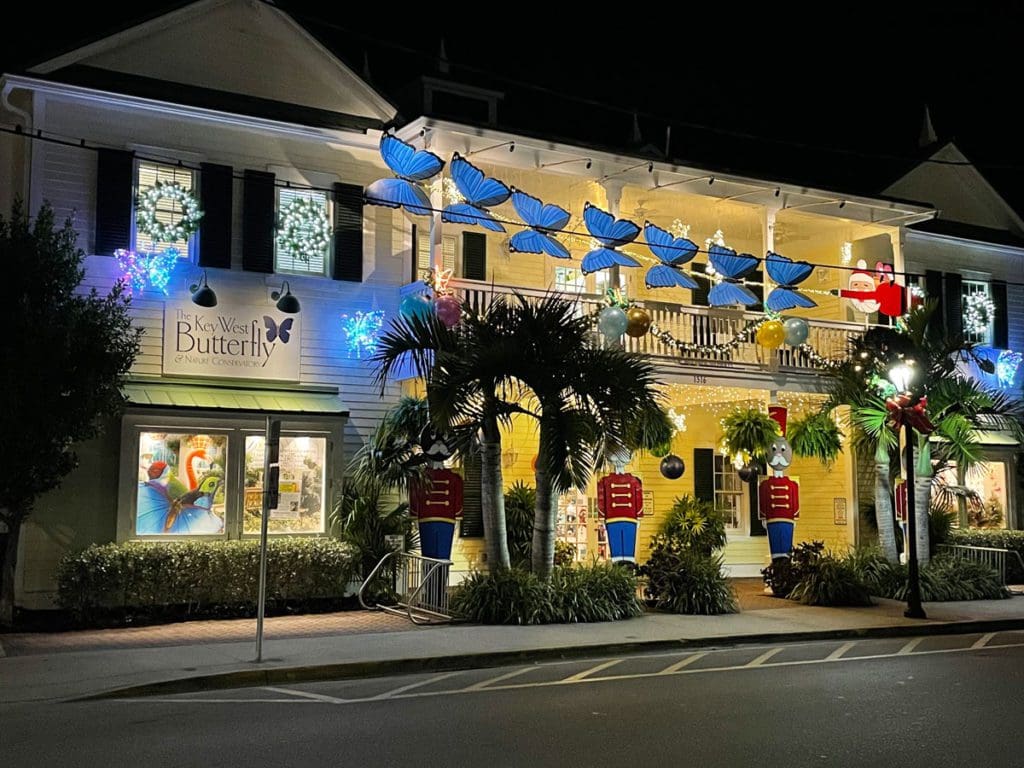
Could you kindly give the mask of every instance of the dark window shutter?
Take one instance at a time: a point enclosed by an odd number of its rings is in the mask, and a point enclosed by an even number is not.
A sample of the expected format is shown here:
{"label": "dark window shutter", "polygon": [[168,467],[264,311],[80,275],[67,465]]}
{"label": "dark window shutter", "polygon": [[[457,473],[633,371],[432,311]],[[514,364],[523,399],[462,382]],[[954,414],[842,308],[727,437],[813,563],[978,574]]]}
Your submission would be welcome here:
{"label": "dark window shutter", "polygon": [[749,311],[756,311],[763,306],[765,293],[764,290],[764,272],[761,270],[754,270],[745,279],[759,283],[758,285],[749,285],[745,286],[757,297],[757,304],[751,306],[746,309]]}
{"label": "dark window shutter", "polygon": [[955,337],[962,335],[963,331],[962,312],[962,277],[957,273],[944,273],[944,286],[943,305],[946,331],[950,336]]}
{"label": "dark window shutter", "polygon": [[479,454],[473,454],[466,457],[463,464],[464,483],[463,500],[463,510],[460,527],[460,536],[464,538],[479,538],[484,536],[481,495],[481,463]]}
{"label": "dark window shutter", "polygon": [[243,269],[251,271],[270,273],[274,272],[275,183],[275,178],[273,173],[250,170],[244,172],[243,215]]}
{"label": "dark window shutter", "polygon": [[96,205],[95,214],[95,253],[110,256],[118,249],[127,249],[131,247],[134,175],[134,159],[131,152],[101,148],[98,152]]}
{"label": "dark window shutter", "polygon": [[991,298],[995,308],[994,317],[994,331],[992,341],[992,346],[1001,349],[1007,349],[1009,345],[1008,332],[1007,289],[1006,283],[1001,281],[992,281],[991,286]]}
{"label": "dark window shutter", "polygon": [[361,186],[343,183],[334,183],[334,258],[332,275],[334,279],[361,283],[363,279],[363,217],[364,191]]}
{"label": "dark window shutter", "polygon": [[203,213],[200,223],[198,264],[203,267],[222,268],[230,268],[231,264],[233,174],[232,167],[209,163],[201,164],[199,184],[200,192],[200,203]]}
{"label": "dark window shutter", "polygon": [[714,503],[714,459],[715,453],[713,449],[695,448],[693,462],[694,496],[699,500]]}
{"label": "dark window shutter", "polygon": [[463,236],[463,278],[477,280],[486,280],[486,236],[480,233],[465,232]]}
{"label": "dark window shutter", "polygon": [[924,288],[927,301],[938,301],[938,305],[931,318],[927,329],[929,337],[935,339],[941,337],[944,329],[942,281],[942,273],[937,270],[927,270],[925,274],[925,281]]}
{"label": "dark window shutter", "polygon": [[748,499],[750,512],[749,519],[749,532],[751,536],[767,536],[767,531],[759,516],[759,480],[765,477],[767,469],[763,464],[758,467],[758,475],[754,482],[748,483]]}
{"label": "dark window shutter", "polygon": [[706,271],[706,263],[693,262],[692,266],[695,273],[694,278],[699,287],[691,291],[691,304],[697,306],[708,306],[708,296],[710,288],[710,279],[699,276]]}

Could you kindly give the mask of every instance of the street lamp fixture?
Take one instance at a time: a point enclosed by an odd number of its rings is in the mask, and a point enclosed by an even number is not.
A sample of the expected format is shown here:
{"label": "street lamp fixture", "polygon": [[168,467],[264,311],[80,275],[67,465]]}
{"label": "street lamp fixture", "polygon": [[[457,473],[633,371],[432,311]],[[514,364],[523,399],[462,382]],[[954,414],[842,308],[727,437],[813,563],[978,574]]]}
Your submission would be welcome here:
{"label": "street lamp fixture", "polygon": [[[913,446],[914,442],[914,430],[909,420],[904,418],[903,423],[905,431],[906,455],[906,504],[907,526],[906,545],[908,572],[908,583],[907,610],[903,613],[907,618],[927,619],[922,605],[917,552]],[[912,360],[903,360],[889,368],[888,378],[900,394],[910,392],[916,372]]]}
{"label": "street lamp fixture", "polygon": [[280,291],[272,291],[271,298],[276,301],[276,308],[283,313],[290,314],[295,314],[300,312],[301,307],[298,299],[291,293],[288,281],[285,280]]}

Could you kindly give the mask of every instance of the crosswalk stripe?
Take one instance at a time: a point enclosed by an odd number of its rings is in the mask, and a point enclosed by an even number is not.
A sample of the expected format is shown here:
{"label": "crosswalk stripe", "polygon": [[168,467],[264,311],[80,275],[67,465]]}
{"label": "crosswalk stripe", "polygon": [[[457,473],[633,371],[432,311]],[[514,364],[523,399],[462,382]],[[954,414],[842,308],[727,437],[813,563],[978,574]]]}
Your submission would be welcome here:
{"label": "crosswalk stripe", "polygon": [[902,647],[895,655],[907,655],[913,652],[916,647],[926,638],[923,637],[918,637],[911,640]]}
{"label": "crosswalk stripe", "polygon": [[765,652],[745,665],[747,667],[756,667],[761,665],[766,661],[781,652],[784,649],[780,647],[771,649]]}
{"label": "crosswalk stripe", "polygon": [[349,703],[346,699],[339,698],[313,692],[270,686],[265,686],[263,690],[285,694],[308,699],[330,703]]}
{"label": "crosswalk stripe", "polygon": [[853,648],[856,644],[856,642],[852,641],[844,644],[837,648],[824,659],[826,661],[836,660],[842,658],[844,654]]}
{"label": "crosswalk stripe", "polygon": [[573,682],[583,680],[591,675],[613,666],[621,662],[624,659],[615,659],[603,663],[565,678],[560,682]]}
{"label": "crosswalk stripe", "polygon": [[971,645],[971,650],[980,649],[986,646],[989,641],[995,636],[995,633],[986,633]]}
{"label": "crosswalk stripe", "polygon": [[662,670],[659,674],[670,674],[676,672],[708,655],[709,652],[700,652],[691,655],[677,662]]}
{"label": "crosswalk stripe", "polygon": [[537,667],[525,667],[473,684],[461,690],[468,691],[474,691],[481,690],[491,685],[499,683],[522,674]]}
{"label": "crosswalk stripe", "polygon": [[434,676],[428,679],[409,684],[366,699],[364,700],[378,700],[390,698],[402,693],[436,682],[453,677],[462,673],[461,671],[456,671],[448,673]]}

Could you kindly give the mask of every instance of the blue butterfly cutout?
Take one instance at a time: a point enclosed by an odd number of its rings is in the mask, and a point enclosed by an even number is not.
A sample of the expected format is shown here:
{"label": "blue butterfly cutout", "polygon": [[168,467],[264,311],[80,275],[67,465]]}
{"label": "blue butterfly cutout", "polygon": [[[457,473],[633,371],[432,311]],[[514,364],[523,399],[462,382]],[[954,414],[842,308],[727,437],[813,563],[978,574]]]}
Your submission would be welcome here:
{"label": "blue butterfly cutout", "polygon": [[278,338],[285,344],[289,342],[293,322],[294,318],[288,318],[284,320],[279,324],[274,321],[270,316],[264,315],[263,318],[266,329],[266,333],[268,342],[273,342]]}
{"label": "blue butterfly cutout", "polygon": [[625,219],[616,219],[609,213],[587,202],[584,208],[583,219],[589,233],[600,243],[600,247],[590,251],[582,259],[581,270],[585,275],[617,265],[625,267],[638,267],[640,262],[614,249],[636,239],[640,232],[640,227],[633,222]]}
{"label": "blue butterfly cutout", "polygon": [[817,306],[816,302],[805,295],[796,290],[796,285],[804,281],[813,271],[814,267],[806,262],[795,262],[785,256],[769,251],[765,260],[765,267],[768,274],[778,285],[770,293],[765,301],[765,307],[771,311],[778,312],[799,307],[804,308],[811,308]]}
{"label": "blue butterfly cutout", "polygon": [[504,203],[511,196],[511,191],[507,185],[492,177],[488,177],[479,169],[456,153],[453,157],[450,166],[451,177],[465,201],[451,204],[445,207],[442,213],[442,222],[478,225],[495,232],[506,232],[505,228],[485,209]]}
{"label": "blue butterfly cutout", "polygon": [[364,194],[367,203],[392,208],[404,208],[407,212],[417,215],[431,215],[431,206],[428,196],[419,183],[434,176],[442,170],[445,162],[435,154],[426,150],[416,150],[412,145],[389,134],[383,134],[380,144],[381,157],[397,178],[378,179],[367,187]]}
{"label": "blue butterfly cutout", "polygon": [[509,240],[509,250],[513,252],[532,253],[538,254],[545,253],[556,258],[567,259],[571,258],[569,250],[552,235],[563,229],[570,220],[570,212],[554,204],[543,204],[539,199],[514,188],[511,195],[512,203],[518,215],[528,227],[514,234]]}
{"label": "blue butterfly cutout", "polygon": [[651,267],[644,278],[647,288],[681,287],[694,290],[699,287],[695,280],[677,268],[692,260],[698,251],[698,246],[689,239],[682,237],[675,237],[669,232],[647,221],[644,226],[644,238],[649,248],[662,263]]}
{"label": "blue butterfly cutout", "polygon": [[735,250],[712,243],[709,248],[709,260],[715,271],[726,279],[713,285],[708,293],[708,303],[713,306],[725,306],[739,304],[750,306],[759,302],[756,296],[739,282],[745,275],[754,270],[758,263],[758,259],[750,254],[737,255]]}

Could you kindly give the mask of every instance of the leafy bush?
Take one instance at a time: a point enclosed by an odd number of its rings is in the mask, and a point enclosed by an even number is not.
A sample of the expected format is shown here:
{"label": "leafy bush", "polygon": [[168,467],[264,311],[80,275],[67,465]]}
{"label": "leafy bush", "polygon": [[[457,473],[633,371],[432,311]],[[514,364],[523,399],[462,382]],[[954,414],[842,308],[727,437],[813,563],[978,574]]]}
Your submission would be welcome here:
{"label": "leafy bush", "polygon": [[553,560],[554,566],[567,566],[572,565],[575,559],[576,551],[576,547],[572,544],[566,541],[556,540]]}
{"label": "leafy bush", "polygon": [[937,553],[939,544],[949,543],[949,538],[957,517],[956,512],[945,507],[933,505],[929,511],[928,521],[929,525],[930,554],[933,556]]}
{"label": "leafy bush", "polygon": [[531,562],[533,530],[537,490],[521,481],[517,481],[504,493],[507,539],[510,558],[513,567],[529,568]]}
{"label": "leafy bush", "polygon": [[[958,601],[1008,598],[1010,594],[1001,583],[999,576],[993,569],[981,563],[950,555],[938,555],[919,570],[922,600],[928,602]],[[896,600],[907,600],[908,574],[906,565],[896,565],[886,562],[879,552],[859,556],[856,561],[862,577],[874,594]]]}
{"label": "leafy bush", "polygon": [[865,582],[852,556],[839,557],[825,550],[823,541],[801,542],[795,547],[791,559],[779,560],[761,571],[764,579],[776,596],[786,597],[806,605],[836,606],[845,605],[872,605],[869,587]]}
{"label": "leafy bush", "polygon": [[827,465],[835,461],[842,449],[842,440],[843,434],[829,412],[817,412],[793,421],[789,424],[787,437],[795,454],[799,456],[816,458]]}
{"label": "leafy bush", "polygon": [[[116,618],[159,617],[177,618],[254,612],[258,593],[259,542],[247,540],[241,541],[134,543],[96,545],[64,557],[57,567],[59,603],[84,624]],[[319,599],[341,599],[358,569],[352,547],[330,538],[287,538],[268,542],[267,599],[271,607],[300,606]]]}
{"label": "leafy bush", "polygon": [[[1024,559],[1024,531],[1016,530],[981,530],[970,529],[966,530],[951,530],[948,539],[949,544],[1000,548],[1012,550],[1018,553]],[[1007,557],[1007,582],[1017,584],[1024,583],[1024,568],[1015,556],[1011,555]]]}
{"label": "leafy bush", "polygon": [[474,622],[489,624],[524,624],[569,623],[619,620],[641,615],[642,607],[636,597],[637,585],[636,578],[630,570],[606,564],[595,564],[577,567],[556,567],[550,583],[545,583],[529,571],[518,569],[504,569],[491,573],[473,573],[454,590],[450,605],[455,614]]}
{"label": "leafy bush", "polygon": [[[690,549],[706,556],[711,556],[714,551],[723,548],[726,542],[726,530],[724,517],[711,503],[686,495],[676,499],[671,509],[659,528],[658,535],[675,546]],[[657,535],[651,546],[657,546]]]}
{"label": "leafy bush", "polygon": [[367,576],[381,559],[391,550],[386,536],[403,534],[406,538],[405,546],[408,551],[417,545],[415,522],[408,514],[408,505],[404,503],[393,504],[385,501],[383,491],[378,485],[350,483],[346,486],[331,515],[332,531],[337,532],[353,551],[357,561],[360,575]]}
{"label": "leafy bush", "polygon": [[656,536],[649,560],[640,569],[641,574],[646,577],[645,596],[653,607],[675,613],[701,615],[712,615],[738,612],[738,605],[731,587],[721,571],[722,559],[672,544]]}

